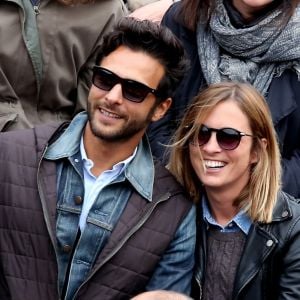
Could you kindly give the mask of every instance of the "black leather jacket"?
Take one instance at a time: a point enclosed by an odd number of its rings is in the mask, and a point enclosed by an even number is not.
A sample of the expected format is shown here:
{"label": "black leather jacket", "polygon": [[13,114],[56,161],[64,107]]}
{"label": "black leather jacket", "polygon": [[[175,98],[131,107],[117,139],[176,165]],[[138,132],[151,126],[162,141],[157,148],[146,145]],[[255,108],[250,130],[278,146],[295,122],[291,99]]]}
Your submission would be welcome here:
{"label": "black leather jacket", "polygon": [[[297,200],[281,191],[273,215],[273,221],[269,224],[259,224],[255,223],[251,226],[237,271],[235,278],[232,300],[294,300],[300,300],[300,206]],[[201,205],[199,205],[198,238],[198,247],[196,253],[197,264],[195,274],[195,281],[193,285],[193,293],[192,295],[194,299],[201,299],[202,290],[201,287],[204,280],[206,255],[206,227],[203,223]]]}

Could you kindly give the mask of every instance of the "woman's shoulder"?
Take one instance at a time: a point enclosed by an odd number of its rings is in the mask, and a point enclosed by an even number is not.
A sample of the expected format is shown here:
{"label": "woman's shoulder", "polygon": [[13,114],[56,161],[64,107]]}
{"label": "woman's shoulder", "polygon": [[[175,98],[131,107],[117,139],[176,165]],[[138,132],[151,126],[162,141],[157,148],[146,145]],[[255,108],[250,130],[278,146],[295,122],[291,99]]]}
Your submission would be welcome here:
{"label": "woman's shoulder", "polygon": [[299,224],[298,226],[300,231],[300,198],[296,198],[289,194],[283,191],[280,191],[278,195],[277,204],[274,213],[274,217],[275,221],[280,219],[281,220],[290,220],[297,221]]}
{"label": "woman's shoulder", "polygon": [[285,207],[292,206],[300,209],[300,198],[296,198],[293,196],[289,194],[284,191],[280,190],[278,194],[277,204],[277,208],[280,207]]}
{"label": "woman's shoulder", "polygon": [[[263,228],[273,235],[282,245],[288,241],[294,238],[296,235],[300,237],[300,199],[297,199],[290,195],[282,191],[278,192],[278,196],[275,208],[273,214],[272,222],[268,224],[261,224],[262,228]],[[299,248],[300,246],[300,240],[299,242]]]}

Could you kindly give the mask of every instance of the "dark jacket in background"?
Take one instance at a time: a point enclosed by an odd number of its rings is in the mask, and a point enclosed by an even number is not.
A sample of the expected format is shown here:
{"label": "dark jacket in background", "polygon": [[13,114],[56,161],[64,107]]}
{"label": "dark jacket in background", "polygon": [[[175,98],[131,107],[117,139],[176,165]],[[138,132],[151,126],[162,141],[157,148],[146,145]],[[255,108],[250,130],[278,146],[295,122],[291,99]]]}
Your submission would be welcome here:
{"label": "dark jacket in background", "polygon": [[[0,279],[0,300],[59,300],[57,278],[58,268],[56,258],[56,205],[57,201],[56,188],[56,163],[42,158],[49,140],[60,134],[54,126],[42,126],[35,129],[0,134]],[[191,202],[187,200],[181,187],[164,167],[157,163],[155,167],[156,177],[154,182],[153,197],[152,203],[144,200],[138,193],[133,192],[124,211],[121,216],[109,239],[84,283],[80,288],[75,299],[86,300],[128,299],[144,290],[159,261],[171,242],[179,225],[192,206]]]}
{"label": "dark jacket in background", "polygon": [[[277,134],[281,150],[283,170],[283,190],[298,198],[300,195],[300,82],[295,71],[291,70],[286,70],[280,77],[274,78],[270,86],[267,99]],[[152,124],[148,133],[153,151],[155,156],[162,158],[165,148],[159,144],[168,144],[186,108],[194,96],[202,89],[207,86],[201,70],[198,54],[196,38],[196,34],[183,26],[176,19],[176,15],[180,7],[180,1],[170,7],[163,19],[162,24],[170,28],[182,42],[190,60],[190,68],[185,77],[177,89],[171,108],[165,117],[159,121]]]}

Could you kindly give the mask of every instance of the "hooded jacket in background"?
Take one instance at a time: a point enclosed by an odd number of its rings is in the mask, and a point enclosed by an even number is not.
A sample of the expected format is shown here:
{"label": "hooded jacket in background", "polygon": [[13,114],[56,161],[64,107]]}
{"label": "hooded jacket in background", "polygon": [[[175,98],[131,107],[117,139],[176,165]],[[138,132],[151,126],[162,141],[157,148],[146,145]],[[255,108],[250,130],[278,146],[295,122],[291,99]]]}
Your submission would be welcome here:
{"label": "hooded jacket in background", "polygon": [[96,0],[89,3],[70,6],[62,4],[55,0],[41,0],[35,13],[30,0],[0,0],[0,7],[0,131],[5,131],[32,127],[37,124],[53,121],[69,120],[77,112],[84,109],[91,80],[92,67],[95,63],[95,56],[104,34],[110,31],[115,22],[124,16],[126,10],[122,0]]}

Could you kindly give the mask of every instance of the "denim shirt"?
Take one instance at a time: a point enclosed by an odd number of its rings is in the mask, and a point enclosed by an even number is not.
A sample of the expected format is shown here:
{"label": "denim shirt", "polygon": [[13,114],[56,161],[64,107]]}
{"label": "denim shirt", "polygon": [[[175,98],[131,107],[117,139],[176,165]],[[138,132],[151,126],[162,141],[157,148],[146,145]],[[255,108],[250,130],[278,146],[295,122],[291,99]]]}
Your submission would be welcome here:
{"label": "denim shirt", "polygon": [[136,153],[137,147],[131,156],[124,160],[115,164],[110,170],[106,170],[96,177],[92,174],[91,170],[94,165],[93,161],[88,158],[84,146],[83,137],[82,135],[80,143],[80,151],[83,164],[84,180],[84,199],[81,212],[79,224],[80,230],[83,231],[85,227],[87,216],[95,200],[103,188],[109,184],[121,174],[125,169],[130,162],[134,157]]}
{"label": "denim shirt", "polygon": [[249,216],[242,210],[237,213],[234,218],[230,221],[224,226],[219,225],[212,215],[209,209],[207,200],[205,196],[203,196],[202,200],[203,218],[207,225],[210,226],[220,229],[220,231],[225,233],[228,232],[236,232],[240,230],[246,235],[248,235],[252,222]]}
{"label": "denim shirt", "polygon": [[[83,164],[80,152],[80,141],[87,119],[86,111],[76,116],[61,137],[50,145],[45,155],[46,159],[57,161],[57,220],[56,229],[58,261],[58,277],[60,293],[65,289],[65,300],[73,299],[78,289],[86,279],[93,266],[96,259],[106,243],[125,207],[133,188],[147,201],[151,201],[154,178],[154,166],[151,151],[146,137],[139,143],[136,155],[124,170],[109,184],[100,191],[87,216],[84,232],[79,231],[79,223],[84,195],[84,185]],[[190,293],[190,284],[194,262],[193,256],[195,244],[195,211],[194,206],[179,227],[170,245],[159,264],[145,290],[164,289],[176,290],[185,293]]]}

